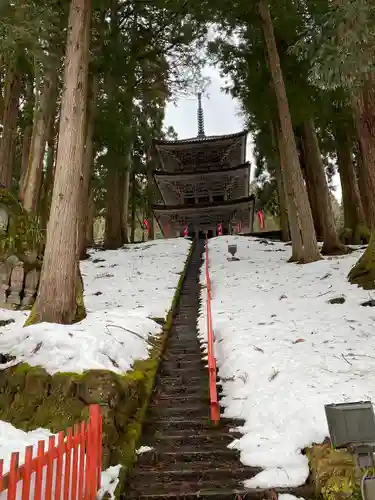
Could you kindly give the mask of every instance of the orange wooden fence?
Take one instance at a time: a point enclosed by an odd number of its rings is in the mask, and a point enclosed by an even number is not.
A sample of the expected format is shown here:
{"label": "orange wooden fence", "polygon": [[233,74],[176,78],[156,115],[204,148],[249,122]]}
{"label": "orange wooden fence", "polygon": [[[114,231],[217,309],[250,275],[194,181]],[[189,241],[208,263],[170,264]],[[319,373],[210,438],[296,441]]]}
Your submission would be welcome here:
{"label": "orange wooden fence", "polygon": [[78,424],[64,432],[58,433],[56,442],[56,436],[49,437],[47,450],[44,441],[38,441],[36,457],[33,456],[33,446],[26,447],[24,463],[19,466],[19,452],[12,453],[9,472],[3,476],[3,460],[0,460],[0,494],[7,489],[7,500],[94,500],[100,487],[102,455],[102,418],[99,405],[91,405],[89,421]]}
{"label": "orange wooden fence", "polygon": [[208,362],[209,380],[210,402],[210,410],[212,423],[217,424],[220,419],[220,408],[218,400],[216,370],[216,360],[214,354],[214,336],[212,324],[212,313],[211,306],[212,298],[211,281],[209,271],[209,263],[208,240],[206,236],[205,251],[205,271],[206,277],[207,299],[206,309],[207,315],[207,325],[208,347]]}

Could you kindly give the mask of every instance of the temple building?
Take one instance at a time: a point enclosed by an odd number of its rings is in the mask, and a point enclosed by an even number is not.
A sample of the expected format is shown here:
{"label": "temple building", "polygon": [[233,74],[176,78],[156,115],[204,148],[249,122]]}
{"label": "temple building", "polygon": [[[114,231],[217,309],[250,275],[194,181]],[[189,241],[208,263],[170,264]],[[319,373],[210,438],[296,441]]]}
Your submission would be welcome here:
{"label": "temple building", "polygon": [[222,234],[232,234],[236,232],[251,232],[254,218],[254,196],[249,196],[250,180],[250,165],[246,160],[246,149],[247,131],[221,136],[205,136],[204,128],[202,104],[200,94],[198,100],[198,135],[194,138],[173,141],[155,140],[154,145],[157,155],[159,168],[153,172],[155,182],[158,187],[163,203],[152,207],[156,219],[165,237],[185,236],[202,237],[206,234],[210,237]]}

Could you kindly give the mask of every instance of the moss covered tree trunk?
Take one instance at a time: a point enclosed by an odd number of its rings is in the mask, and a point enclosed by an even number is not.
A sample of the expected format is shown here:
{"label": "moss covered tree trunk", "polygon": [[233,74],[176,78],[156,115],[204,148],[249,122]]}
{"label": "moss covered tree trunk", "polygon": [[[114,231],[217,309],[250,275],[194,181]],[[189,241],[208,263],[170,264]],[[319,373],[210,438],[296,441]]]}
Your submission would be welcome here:
{"label": "moss covered tree trunk", "polygon": [[337,155],[337,160],[342,191],[342,197],[344,213],[344,223],[345,229],[350,231],[348,243],[357,244],[361,244],[361,237],[365,224],[365,219],[362,201],[360,195],[357,177],[353,160],[352,148],[351,141],[345,129],[339,125],[335,131],[335,140]]}
{"label": "moss covered tree trunk", "polygon": [[287,95],[274,33],[272,20],[268,4],[266,0],[259,0],[258,6],[261,19],[265,43],[273,85],[275,91],[278,109],[285,154],[285,169],[287,173],[287,183],[290,183],[292,191],[298,219],[300,223],[300,236],[302,244],[299,250],[298,260],[301,264],[315,261],[321,258],[316,238],[311,210],[305,185],[300,167],[297,149]]}
{"label": "moss covered tree trunk", "polygon": [[[83,298],[78,270],[79,264],[77,252],[78,213],[81,181],[86,110],[89,45],[89,31],[88,27],[91,17],[91,0],[71,0],[70,6],[68,30],[64,69],[64,87],[62,97],[57,157],[51,208],[47,229],[46,245],[37,298],[28,322],[49,322],[70,324],[80,317],[83,309]],[[79,293],[82,300],[76,300]]]}
{"label": "moss covered tree trunk", "polygon": [[375,74],[373,78],[368,80],[361,90],[357,92],[353,99],[353,105],[358,133],[360,140],[363,160],[358,172],[361,179],[367,202],[368,217],[371,231],[371,239],[367,249],[357,263],[351,270],[348,277],[351,282],[359,284],[368,289],[375,289]]}
{"label": "moss covered tree trunk", "polygon": [[340,242],[336,228],[331,202],[330,194],[327,182],[324,165],[315,128],[314,121],[310,118],[303,123],[303,140],[307,170],[311,173],[311,177],[313,180],[313,185],[315,192],[314,197],[318,205],[316,208],[319,210],[323,234],[323,241],[322,254],[342,254],[345,250],[345,246]]}
{"label": "moss covered tree trunk", "polygon": [[57,86],[57,73],[56,68],[49,68],[46,72],[38,108],[35,113],[31,143],[27,170],[24,183],[23,196],[23,206],[27,212],[35,214],[37,211],[43,175],[43,163],[48,132],[48,127],[55,110],[55,105]]}
{"label": "moss covered tree trunk", "polygon": [[17,122],[19,107],[19,101],[22,84],[22,77],[15,62],[8,67],[6,74],[4,88],[4,102],[2,119],[3,131],[0,143],[0,187],[10,190],[12,186],[13,154],[13,146],[17,131]]}

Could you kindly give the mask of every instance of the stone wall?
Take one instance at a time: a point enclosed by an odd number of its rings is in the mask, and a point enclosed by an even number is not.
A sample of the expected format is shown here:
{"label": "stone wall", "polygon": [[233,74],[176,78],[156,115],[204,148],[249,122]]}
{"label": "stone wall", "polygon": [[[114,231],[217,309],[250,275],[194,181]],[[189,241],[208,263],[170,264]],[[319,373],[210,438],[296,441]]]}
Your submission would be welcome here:
{"label": "stone wall", "polygon": [[30,309],[36,296],[39,280],[44,242],[44,234],[35,218],[26,213],[16,198],[8,192],[0,189],[0,304],[1,308],[21,309]]}

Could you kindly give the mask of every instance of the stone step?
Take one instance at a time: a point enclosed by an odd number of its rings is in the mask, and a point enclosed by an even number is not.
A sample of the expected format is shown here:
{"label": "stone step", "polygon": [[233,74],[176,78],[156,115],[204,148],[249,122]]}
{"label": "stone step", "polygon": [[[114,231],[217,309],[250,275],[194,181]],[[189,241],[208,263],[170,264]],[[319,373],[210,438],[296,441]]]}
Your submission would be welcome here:
{"label": "stone step", "polygon": [[267,489],[247,489],[236,486],[231,488],[221,487],[212,487],[212,485],[201,484],[198,489],[187,487],[181,489],[180,483],[171,483],[166,491],[163,487],[158,491],[153,487],[151,491],[148,487],[143,493],[136,490],[123,497],[123,499],[140,500],[193,500],[197,499],[202,500],[273,500],[281,494],[289,494],[305,500],[312,500],[316,498],[312,486],[305,486],[293,488],[277,488],[273,490]]}
{"label": "stone step", "polygon": [[168,385],[168,384],[172,385],[179,384],[187,384],[192,383],[190,384],[196,385],[201,383],[208,384],[208,371],[205,370],[200,373],[193,376],[189,372],[186,376],[184,372],[179,372],[179,374],[175,376],[167,375],[157,375],[157,382],[159,381],[163,383],[163,385]]}
{"label": "stone step", "polygon": [[173,469],[157,468],[145,468],[136,466],[133,471],[137,478],[137,483],[145,483],[150,485],[159,484],[167,485],[174,482],[178,481],[183,484],[188,482],[194,485],[200,484],[204,482],[218,482],[224,479],[229,482],[233,481],[240,484],[244,481],[253,477],[261,471],[258,467],[257,469],[238,466],[238,464],[232,464],[232,466],[222,465],[210,468],[204,467],[200,467],[192,468],[189,464],[185,464],[178,468],[174,465]]}
{"label": "stone step", "polygon": [[188,447],[203,451],[204,450],[221,448],[224,449],[235,439],[239,437],[238,434],[212,429],[211,428],[210,433],[198,432],[193,433],[189,431],[186,432],[182,431],[171,433],[165,433],[160,429],[155,432],[155,428],[150,433],[145,427],[145,432],[142,441],[148,445],[158,448],[159,444],[164,449],[169,448],[170,450],[177,449],[181,447]]}
{"label": "stone step", "polygon": [[208,405],[200,404],[194,405],[182,405],[175,407],[176,406],[156,405],[150,407],[150,418],[184,418],[209,417],[210,410]]}
{"label": "stone step", "polygon": [[183,418],[185,417],[178,418],[174,416],[166,416],[163,418],[159,417],[155,418],[151,418],[145,423],[145,427],[146,431],[149,426],[152,428],[164,433],[173,433],[180,430],[184,431],[195,432],[210,430],[211,424],[209,417],[209,414],[205,417],[189,418]]}
{"label": "stone step", "polygon": [[161,467],[169,467],[173,465],[178,468],[184,465],[188,465],[192,467],[212,467],[217,465],[217,463],[226,463],[235,461],[235,465],[238,466],[238,453],[234,450],[223,448],[225,449],[197,450],[193,448],[182,447],[182,448],[175,451],[165,450],[158,448],[143,454],[138,457],[137,464],[143,467],[153,467],[157,466]]}

